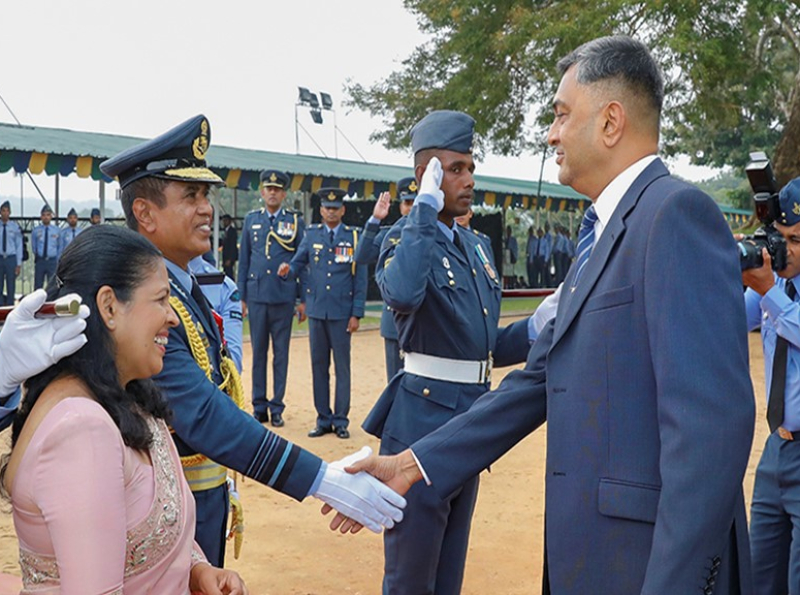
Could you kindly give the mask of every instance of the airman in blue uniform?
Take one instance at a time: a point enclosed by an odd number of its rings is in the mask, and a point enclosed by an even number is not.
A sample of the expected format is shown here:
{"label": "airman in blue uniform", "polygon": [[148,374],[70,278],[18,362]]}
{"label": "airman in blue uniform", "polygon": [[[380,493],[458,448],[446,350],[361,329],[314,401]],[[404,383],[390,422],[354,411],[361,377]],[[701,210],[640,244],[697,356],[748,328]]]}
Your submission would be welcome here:
{"label": "airman in blue uniform", "polygon": [[[309,437],[318,437],[334,431],[339,438],[349,438],[350,378],[350,362],[351,334],[357,331],[365,308],[367,267],[356,265],[355,254],[359,240],[359,230],[341,223],[345,208],[343,202],[346,192],[338,188],[321,188],[317,193],[321,201],[320,210],[324,223],[309,226],[297,252],[289,264],[282,265],[281,275],[297,275],[305,268],[308,276],[303,281],[303,295],[309,323],[309,335],[312,369],[314,401],[317,414],[316,427],[309,432]],[[334,406],[330,407],[330,367],[331,351],[333,355],[336,376]]]}
{"label": "airman in blue uniform", "polygon": [[170,278],[171,304],[182,323],[170,329],[163,368],[153,380],[167,399],[172,412],[171,427],[196,504],[196,540],[212,564],[223,567],[228,501],[226,466],[300,501],[310,494],[329,504],[336,493],[336,508],[345,515],[376,530],[383,524],[388,527],[403,516],[387,504],[397,496],[384,491],[381,485],[351,482],[355,478],[268,430],[243,410],[244,401],[238,374],[224,347],[217,323],[207,301],[188,268],[189,261],[207,252],[210,246],[212,207],[208,197],[211,186],[222,184],[222,179],[208,168],[204,157],[210,143],[210,127],[206,118],[200,114],[152,140],[130,148],[99,165],[103,173],[120,181],[122,205],[128,225],[153,242],[163,253]]}
{"label": "airman in blue uniform", "polygon": [[[390,196],[388,192],[382,194],[377,201],[372,214],[362,232],[355,255],[356,263],[364,266],[376,263],[379,255],[381,246],[390,226],[380,227],[380,223],[388,214]],[[380,335],[384,339],[387,382],[391,380],[394,376],[403,366],[397,335],[397,331],[391,310],[384,302],[382,311],[380,327]],[[397,182],[397,188],[401,216],[405,217],[410,211],[417,194],[417,185],[415,177],[404,177]]]}
{"label": "airman in blue uniform", "polygon": [[95,225],[101,224],[101,213],[99,208],[92,208],[90,214],[90,224],[94,226]]}
{"label": "airman in blue uniform", "polygon": [[235,282],[199,255],[189,262],[189,269],[194,275],[203,293],[215,312],[223,319],[223,342],[239,373],[241,373],[242,369],[243,319],[239,290]]}
{"label": "airman in blue uniform", "polygon": [[82,229],[78,227],[78,215],[74,208],[71,208],[67,215],[67,226],[61,229],[60,232],[59,257],[69,244],[81,233]]}
{"label": "airman in blue uniform", "polygon": [[[393,226],[383,242],[376,275],[384,300],[393,310],[401,348],[405,354],[404,370],[394,377],[363,424],[365,430],[381,439],[381,454],[396,454],[465,410],[489,388],[492,365],[506,365],[524,361],[529,345],[529,321],[522,321],[498,330],[502,282],[481,239],[456,225],[453,218],[466,214],[472,201],[474,188],[472,148],[474,120],[464,113],[437,110],[424,117],[411,131],[419,193],[410,214]],[[443,500],[425,484],[416,484],[406,495],[409,504],[404,522],[385,534],[384,594],[419,593],[454,595],[460,593],[471,520],[478,489],[477,476]]]}
{"label": "airman in blue uniform", "polygon": [[23,247],[22,232],[18,224],[10,219],[11,209],[9,201],[4,201],[0,207],[0,222],[2,226],[0,233],[0,286],[0,300],[3,305],[13,305],[15,297],[15,283],[21,267],[23,254]]}
{"label": "airman in blue uniform", "polygon": [[40,214],[42,223],[33,228],[31,235],[31,243],[35,261],[34,290],[44,287],[55,274],[60,253],[60,229],[52,223],[53,211],[47,204],[42,207]]}
{"label": "airman in blue uniform", "polygon": [[[249,316],[253,364],[251,397],[254,417],[261,422],[271,422],[274,427],[283,427],[284,396],[286,390],[292,321],[296,309],[301,320],[305,319],[304,305],[300,301],[300,283],[295,275],[283,279],[277,273],[279,266],[290,261],[304,238],[305,224],[301,215],[282,206],[290,180],[286,173],[274,169],[261,172],[261,194],[265,204],[264,208],[250,212],[245,219],[241,236],[238,275],[238,282],[244,313]],[[273,349],[273,398],[267,401],[267,360],[271,338]]]}

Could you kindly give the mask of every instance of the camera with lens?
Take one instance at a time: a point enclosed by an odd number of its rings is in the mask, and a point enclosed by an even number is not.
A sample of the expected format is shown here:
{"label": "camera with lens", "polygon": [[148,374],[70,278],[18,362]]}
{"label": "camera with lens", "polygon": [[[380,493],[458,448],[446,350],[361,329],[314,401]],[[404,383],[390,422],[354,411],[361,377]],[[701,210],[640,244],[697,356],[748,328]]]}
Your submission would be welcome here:
{"label": "camera with lens", "polygon": [[751,235],[747,236],[737,243],[740,253],[741,270],[763,267],[762,248],[766,248],[772,260],[772,270],[780,271],[787,267],[787,251],[785,238],[775,228],[773,224],[780,216],[780,208],[777,184],[770,162],[765,153],[761,152],[755,152],[750,154],[751,162],[747,166],[745,171],[754,194],[755,214],[763,225]]}

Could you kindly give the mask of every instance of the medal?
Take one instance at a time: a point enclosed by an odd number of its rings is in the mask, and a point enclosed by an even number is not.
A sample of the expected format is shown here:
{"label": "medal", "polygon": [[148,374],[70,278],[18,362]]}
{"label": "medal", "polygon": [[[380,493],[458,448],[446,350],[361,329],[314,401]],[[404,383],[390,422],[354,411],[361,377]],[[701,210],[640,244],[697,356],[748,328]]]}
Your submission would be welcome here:
{"label": "medal", "polygon": [[445,255],[442,260],[442,263],[445,269],[450,269],[451,267],[448,259]]}

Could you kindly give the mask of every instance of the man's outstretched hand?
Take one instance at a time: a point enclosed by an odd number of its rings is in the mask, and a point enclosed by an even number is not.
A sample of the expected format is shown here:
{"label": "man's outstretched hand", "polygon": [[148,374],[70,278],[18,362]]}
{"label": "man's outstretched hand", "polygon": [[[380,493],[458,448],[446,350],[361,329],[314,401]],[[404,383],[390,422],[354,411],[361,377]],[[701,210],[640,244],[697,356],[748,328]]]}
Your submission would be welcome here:
{"label": "man's outstretched hand", "polygon": [[[363,450],[340,461],[349,463],[343,469],[349,473],[354,474],[365,472],[379,479],[398,494],[403,495],[410,489],[412,485],[424,478],[409,448],[395,456],[381,456],[370,454],[365,457],[359,455],[365,451]],[[356,533],[363,527],[355,521],[338,512],[330,524],[332,530],[339,530],[343,533],[349,532]],[[328,514],[333,508],[326,504],[322,508],[322,514]],[[352,457],[353,461],[347,461]]]}

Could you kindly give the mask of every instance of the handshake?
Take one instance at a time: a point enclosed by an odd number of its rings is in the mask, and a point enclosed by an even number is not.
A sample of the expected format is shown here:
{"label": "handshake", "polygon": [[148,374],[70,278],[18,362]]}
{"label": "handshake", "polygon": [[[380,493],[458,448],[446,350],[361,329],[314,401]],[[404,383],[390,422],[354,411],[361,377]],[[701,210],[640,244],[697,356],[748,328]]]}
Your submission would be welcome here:
{"label": "handshake", "polygon": [[338,512],[330,524],[331,530],[339,530],[343,533],[358,533],[364,526],[376,533],[380,533],[383,528],[390,529],[397,523],[402,522],[406,500],[402,497],[422,475],[409,449],[393,457],[375,456],[370,447],[365,446],[361,450],[333,463],[328,464],[313,496],[323,501],[322,514],[326,515],[334,509]]}

